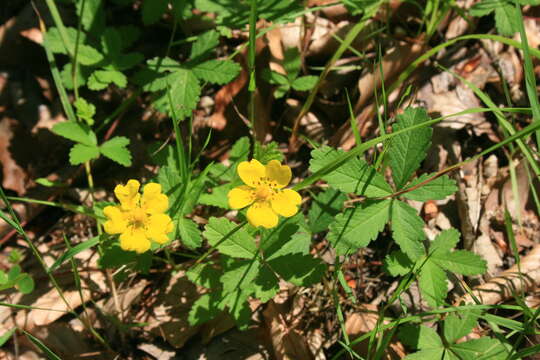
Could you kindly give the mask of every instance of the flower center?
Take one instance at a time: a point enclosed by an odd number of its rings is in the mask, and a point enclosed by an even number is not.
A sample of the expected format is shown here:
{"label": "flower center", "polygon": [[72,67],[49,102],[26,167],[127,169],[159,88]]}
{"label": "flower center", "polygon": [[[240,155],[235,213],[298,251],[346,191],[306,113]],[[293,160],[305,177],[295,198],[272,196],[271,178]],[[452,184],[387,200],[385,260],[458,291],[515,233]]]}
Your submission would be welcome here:
{"label": "flower center", "polygon": [[138,227],[144,227],[144,226],[147,221],[147,214],[142,208],[138,207],[131,211],[131,222],[133,226]]}
{"label": "flower center", "polygon": [[267,200],[272,194],[272,190],[267,186],[259,186],[255,191],[255,195],[258,201],[259,200]]}

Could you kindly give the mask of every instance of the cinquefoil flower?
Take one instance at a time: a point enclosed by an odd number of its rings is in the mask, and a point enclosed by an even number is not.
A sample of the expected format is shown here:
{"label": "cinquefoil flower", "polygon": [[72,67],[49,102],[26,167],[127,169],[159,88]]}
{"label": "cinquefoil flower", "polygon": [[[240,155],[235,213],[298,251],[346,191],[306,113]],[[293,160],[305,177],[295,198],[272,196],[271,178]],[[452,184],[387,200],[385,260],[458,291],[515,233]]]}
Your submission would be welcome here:
{"label": "cinquefoil flower", "polygon": [[237,168],[238,174],[241,179],[246,185],[239,186],[229,191],[228,196],[229,206],[234,209],[240,209],[245,207],[251,205],[247,211],[247,218],[250,224],[256,227],[262,226],[266,228],[271,228],[276,226],[278,222],[278,214],[286,217],[290,217],[295,215],[301,202],[301,197],[296,191],[289,189],[282,189],[290,183],[292,175],[290,167],[286,165],[281,165],[279,161],[275,160],[271,161],[265,166],[253,158],[250,162],[246,161],[240,163]]}
{"label": "cinquefoil flower", "polygon": [[136,180],[131,179],[126,185],[116,185],[114,192],[120,203],[118,206],[108,206],[104,208],[104,213],[108,220],[104,225],[105,231],[109,234],[120,234],[120,244],[121,248],[127,251],[135,251],[138,253],[143,253],[149,249],[152,241],[162,244],[168,241],[167,234],[173,230],[173,224],[171,218],[165,214],[168,207],[168,197],[161,192],[161,185],[154,183],[150,183],[144,186],[142,195],[139,193],[140,183]]}

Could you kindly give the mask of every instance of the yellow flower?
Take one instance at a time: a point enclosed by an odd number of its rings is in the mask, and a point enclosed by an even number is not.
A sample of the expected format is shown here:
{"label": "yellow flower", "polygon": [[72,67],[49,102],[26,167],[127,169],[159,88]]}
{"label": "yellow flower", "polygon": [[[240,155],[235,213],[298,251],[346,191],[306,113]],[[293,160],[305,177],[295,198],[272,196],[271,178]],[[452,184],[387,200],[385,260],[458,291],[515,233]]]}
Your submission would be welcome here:
{"label": "yellow flower", "polygon": [[150,183],[144,186],[142,195],[139,193],[140,183],[136,180],[131,179],[126,185],[116,185],[114,192],[120,203],[118,206],[108,206],[104,208],[104,213],[108,220],[104,225],[105,231],[109,234],[120,234],[120,244],[121,248],[127,251],[135,251],[138,253],[143,253],[149,249],[152,241],[162,244],[168,241],[168,235],[173,229],[173,224],[171,218],[165,214],[168,207],[168,197],[161,192],[161,185],[154,183]]}
{"label": "yellow flower", "polygon": [[256,227],[262,226],[266,228],[271,228],[276,226],[278,222],[278,214],[286,217],[290,217],[295,215],[301,202],[301,197],[296,191],[289,189],[282,189],[290,183],[292,175],[290,167],[286,165],[281,165],[279,161],[275,160],[271,161],[265,166],[253,158],[250,162],[246,161],[240,163],[237,168],[238,174],[243,182],[246,184],[235,188],[228,192],[228,196],[229,206],[234,209],[241,209],[251,204],[247,212],[247,218],[250,224]]}

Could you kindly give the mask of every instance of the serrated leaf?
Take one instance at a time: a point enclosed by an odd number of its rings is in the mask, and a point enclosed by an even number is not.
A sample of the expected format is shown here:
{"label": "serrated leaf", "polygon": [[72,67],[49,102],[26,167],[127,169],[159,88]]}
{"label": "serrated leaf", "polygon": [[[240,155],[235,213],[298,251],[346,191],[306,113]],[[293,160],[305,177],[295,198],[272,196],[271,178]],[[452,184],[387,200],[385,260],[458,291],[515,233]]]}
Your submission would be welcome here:
{"label": "serrated leaf", "polygon": [[88,125],[92,126],[94,122],[93,118],[95,114],[96,109],[94,105],[88,102],[84,99],[84,98],[80,97],[74,102],[75,109],[76,107],[76,112],[77,116],[86,121]]}
{"label": "serrated leaf", "polygon": [[103,155],[112,160],[124,166],[129,167],[132,163],[132,159],[131,154],[127,147],[131,141],[125,137],[113,137],[113,138],[104,143],[100,147],[100,151]]}
{"label": "serrated leaf", "polygon": [[392,200],[382,200],[380,201],[366,202],[355,208],[347,209],[341,214],[337,215],[334,223],[330,225],[330,231],[328,235],[328,239],[336,251],[337,255],[345,255],[355,251],[362,247],[366,247],[384,228],[389,219],[389,211]]}
{"label": "serrated leaf", "polygon": [[212,293],[203,295],[192,304],[188,317],[188,321],[191,326],[194,326],[208,321],[218,316],[223,310],[218,307],[219,299],[219,293],[216,292]]}
{"label": "serrated leaf", "polygon": [[[154,102],[154,106],[160,111],[171,115],[171,105],[166,91],[170,91],[170,98],[173,101],[172,106],[178,119],[182,120],[190,115],[197,105],[201,91],[199,81],[191,71],[186,69],[176,69],[174,72],[153,82],[161,82],[161,88],[164,89],[164,94],[155,101]],[[150,91],[154,90],[146,90]]]}
{"label": "serrated leaf", "polygon": [[273,271],[266,266],[262,266],[255,280],[252,285],[254,288],[254,296],[263,303],[267,302],[275,296],[280,289],[279,284],[279,280],[276,276]]}
{"label": "serrated leaf", "polygon": [[99,151],[99,147],[95,146],[96,145],[91,146],[85,145],[79,143],[74,145],[71,149],[69,155],[69,160],[72,165],[78,165],[90,160],[98,158],[100,153]]}
{"label": "serrated leaf", "polygon": [[126,87],[127,83],[127,77],[122,73],[118,71],[114,70],[95,70],[90,76],[87,83],[88,88],[92,90],[101,90],[106,88],[109,84],[113,83],[122,88]]}
{"label": "serrated leaf", "polygon": [[433,177],[434,174],[424,174],[418,178],[415,179],[408,184],[405,189],[410,189],[418,186],[418,187],[403,194],[404,197],[413,200],[419,201],[438,200],[442,200],[456,192],[458,188],[455,181],[446,175],[441,176],[429,182],[422,184],[424,182]]}
{"label": "serrated leaf", "polygon": [[290,254],[281,256],[268,261],[269,265],[275,271],[285,280],[297,286],[308,286],[320,282],[325,272],[325,267],[321,262],[310,255],[296,254]]}
{"label": "serrated leaf", "polygon": [[459,241],[460,237],[460,233],[456,229],[452,228],[443,231],[434,239],[429,248],[429,252],[430,256],[440,256],[444,258],[448,252],[456,246]]}
{"label": "serrated leaf", "polygon": [[297,47],[289,47],[284,51],[284,55],[283,66],[285,70],[290,81],[293,81],[298,75],[301,69],[301,60],[300,53]]}
{"label": "serrated leaf", "polygon": [[305,91],[312,90],[317,82],[319,77],[310,75],[308,76],[303,76],[298,78],[293,81],[291,85],[295,90],[300,91]]}
{"label": "serrated leaf", "polygon": [[407,204],[397,200],[393,202],[391,209],[391,226],[394,239],[404,253],[412,260],[416,260],[424,254],[425,250],[422,242],[425,238],[425,235],[423,231],[424,222],[418,215],[416,210]]}
{"label": "serrated leaf", "polygon": [[504,1],[500,1],[500,5],[495,9],[495,21],[497,30],[501,35],[506,36],[511,36],[515,33],[519,31],[519,18],[516,13],[517,10],[514,5],[515,4]]}
{"label": "serrated leaf", "polygon": [[289,81],[287,77],[286,76],[279,73],[271,70],[267,68],[264,68],[261,73],[261,77],[267,82],[274,85],[289,85]]}
{"label": "serrated leaf", "polygon": [[407,256],[407,255],[400,251],[394,251],[385,257],[384,263],[385,269],[390,275],[395,276],[403,276],[410,272],[414,265],[414,264]]}
{"label": "serrated leaf", "polygon": [[95,135],[89,127],[85,124],[69,121],[58,123],[52,127],[52,132],[55,134],[66,138],[72,141],[83,144],[88,146],[92,146],[97,144],[97,139]]}
{"label": "serrated leaf", "polygon": [[[224,218],[218,218],[212,217],[206,226],[203,235],[211,246],[216,246],[221,253],[232,257],[252,259],[257,252],[257,249],[253,238],[243,229],[237,229],[238,225],[231,222]],[[236,228],[237,230],[233,233]]]}
{"label": "serrated leaf", "polygon": [[210,263],[205,263],[203,262],[190,267],[186,274],[187,278],[194,283],[199,285],[208,289],[216,289],[220,287],[219,280],[221,273],[221,269],[214,264]]}
{"label": "serrated leaf", "polygon": [[445,350],[442,346],[441,348],[434,348],[422,350],[411,354],[409,354],[402,360],[426,360],[430,359],[436,360],[434,359],[441,360],[439,359],[445,360],[449,360],[443,357]]}
{"label": "serrated leaf", "polygon": [[108,59],[113,59],[119,56],[121,52],[122,46],[122,41],[120,33],[114,28],[108,26],[105,30],[101,37],[101,42],[102,50]]}
{"label": "serrated leaf", "polygon": [[221,275],[220,280],[222,284],[224,293],[231,293],[237,291],[251,292],[252,284],[259,271],[261,264],[255,260],[233,260],[231,261],[226,261],[224,265],[222,277]]}
{"label": "serrated leaf", "polygon": [[[364,161],[357,158],[352,158],[340,167],[322,177],[328,184],[346,193],[354,193],[369,197],[380,197],[392,194],[392,189],[386,182],[383,175],[379,174],[375,169]],[[316,172],[325,166],[334,162],[345,154],[344,151],[331,148],[326,145],[320,148],[313,150],[311,154],[312,158],[310,161],[310,171]]]}
{"label": "serrated leaf", "polygon": [[253,157],[262,163],[265,164],[273,160],[277,160],[282,162],[284,158],[283,153],[279,149],[279,145],[274,141],[268,143],[264,145],[257,141],[255,143]]}
{"label": "serrated leaf", "polygon": [[199,199],[199,203],[201,204],[219,207],[223,209],[229,209],[227,193],[234,187],[229,183],[218,186],[212,187],[212,193],[202,193]]}
{"label": "serrated leaf", "polygon": [[205,60],[209,56],[210,51],[214,49],[219,43],[219,38],[220,36],[218,32],[214,30],[210,30],[200,35],[198,35],[196,41],[193,43],[190,56],[191,60],[198,62]]}
{"label": "serrated leaf", "polygon": [[445,320],[443,329],[445,338],[448,343],[454,343],[459,339],[469,334],[476,325],[477,323],[477,313],[470,311],[464,311],[457,314],[451,314],[447,316]]}
{"label": "serrated leaf", "polygon": [[455,353],[459,359],[466,360],[500,360],[507,359],[509,354],[507,349],[498,340],[487,337],[484,337],[472,340],[458,344],[453,344],[449,350]]}
{"label": "serrated leaf", "polygon": [[[432,127],[425,127],[414,130],[405,132],[393,137],[389,149],[389,156],[392,173],[396,189],[400,190],[418,168],[425,157],[431,143]],[[406,108],[404,113],[397,116],[396,122],[393,126],[394,132],[431,120],[424,108]]]}
{"label": "serrated leaf", "polygon": [[85,38],[84,34],[77,35],[77,30],[68,26],[66,29],[66,43],[65,45],[64,40],[60,35],[58,29],[53,27],[47,31],[44,42],[44,46],[47,46],[51,52],[72,55],[75,53],[75,45],[79,40],[79,44],[77,48],[77,62],[82,65],[94,65],[103,60],[103,55],[94,48],[88,45],[84,44]]}
{"label": "serrated leaf", "polygon": [[144,55],[140,53],[136,52],[132,52],[128,53],[121,54],[118,58],[115,58],[112,64],[115,70],[122,71],[129,69],[140,63],[144,60]]}
{"label": "serrated leaf", "polygon": [[446,273],[438,266],[430,261],[426,261],[422,267],[419,278],[419,286],[423,296],[429,305],[435,308],[443,304],[443,302],[446,297],[448,290]]}
{"label": "serrated leaf", "polygon": [[398,335],[400,340],[407,345],[415,349],[423,350],[424,349],[443,348],[443,344],[439,336],[435,330],[424,325],[416,326],[408,324],[401,327]]}
{"label": "serrated leaf", "polygon": [[64,85],[67,89],[74,89],[75,85],[79,88],[80,87],[86,85],[86,81],[92,72],[91,68],[83,66],[79,64],[77,69],[75,78],[73,78],[72,63],[66,63],[62,69],[60,76]]}
{"label": "serrated leaf", "polygon": [[204,81],[222,85],[234,80],[240,72],[241,68],[239,64],[230,60],[217,60],[209,60],[194,66],[191,69],[196,77]]}
{"label": "serrated leaf", "polygon": [[320,232],[326,230],[328,226],[334,221],[335,217],[341,210],[346,199],[347,199],[346,195],[333,188],[329,188],[324,191],[314,196],[308,215],[310,230],[314,233]]}
{"label": "serrated leaf", "polygon": [[470,15],[477,17],[479,17],[487,15],[492,12],[498,7],[500,6],[500,0],[483,0],[473,5],[469,10]]}
{"label": "serrated leaf", "polygon": [[178,231],[182,244],[191,249],[195,249],[201,246],[202,240],[201,233],[197,225],[193,220],[182,217],[178,219]]}
{"label": "serrated leaf", "polygon": [[466,250],[458,250],[456,251],[444,254],[436,254],[432,255],[431,259],[446,270],[464,275],[476,275],[485,273],[487,269],[487,262],[478,255]]}
{"label": "serrated leaf", "polygon": [[142,7],[142,20],[145,25],[150,25],[156,23],[166,11],[169,1],[167,0],[144,0]]}
{"label": "serrated leaf", "polygon": [[[301,224],[295,223],[284,223],[263,242],[260,246],[266,260],[271,260],[283,256],[291,254],[298,254],[305,255],[309,254],[309,250],[311,243],[311,237],[309,233]],[[289,221],[294,220],[294,218],[287,220]]]}

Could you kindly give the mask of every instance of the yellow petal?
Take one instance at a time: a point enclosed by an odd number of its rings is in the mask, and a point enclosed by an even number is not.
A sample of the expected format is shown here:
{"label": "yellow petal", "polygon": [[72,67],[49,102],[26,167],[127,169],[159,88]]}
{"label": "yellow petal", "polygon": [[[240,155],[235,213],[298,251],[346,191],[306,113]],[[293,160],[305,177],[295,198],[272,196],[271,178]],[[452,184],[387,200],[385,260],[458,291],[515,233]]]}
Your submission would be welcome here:
{"label": "yellow petal", "polygon": [[128,223],[126,218],[118,206],[108,206],[103,209],[104,215],[109,219],[104,224],[104,230],[109,234],[118,234],[126,231]]}
{"label": "yellow petal", "polygon": [[130,228],[125,232],[120,235],[120,245],[123,250],[128,251],[134,251],[138,253],[143,253],[150,249],[151,242],[146,236],[144,230],[140,228]]}
{"label": "yellow petal", "polygon": [[266,172],[265,168],[257,159],[252,159],[250,162],[244,161],[239,164],[237,170],[239,176],[246,185],[253,187],[257,186],[257,183],[261,181],[261,178],[265,178]]}
{"label": "yellow petal", "polygon": [[295,191],[290,189],[286,189],[279,192],[274,195],[271,200],[271,206],[274,211],[280,215],[287,217],[294,216],[298,210],[298,206],[301,202],[301,196]]}
{"label": "yellow petal", "polygon": [[141,206],[149,213],[163,213],[167,210],[168,206],[168,198],[165,194],[161,193],[161,185],[156,183],[150,183],[144,186],[141,202]]}
{"label": "yellow petal", "polygon": [[140,197],[140,195],[138,192],[140,187],[140,183],[136,180],[133,179],[128,181],[127,185],[116,185],[114,192],[120,203],[123,209],[127,210],[136,207]]}
{"label": "yellow petal", "polygon": [[154,214],[150,216],[147,224],[146,235],[148,237],[154,241],[161,244],[166,243],[169,239],[167,234],[173,230],[173,223],[171,219],[168,215],[164,214]]}
{"label": "yellow petal", "polygon": [[257,227],[262,226],[266,228],[271,228],[275,227],[278,223],[278,217],[272,209],[267,201],[262,202],[256,202],[248,209],[247,214],[247,219],[251,225]]}
{"label": "yellow petal", "polygon": [[266,175],[270,180],[270,181],[275,183],[275,187],[279,189],[284,187],[288,185],[291,180],[292,175],[290,167],[286,165],[282,165],[279,161],[275,160],[271,160],[266,166]]}
{"label": "yellow petal", "polygon": [[254,190],[248,186],[240,186],[233,189],[229,191],[228,195],[228,199],[229,205],[232,209],[240,209],[245,207],[251,204],[255,200]]}

